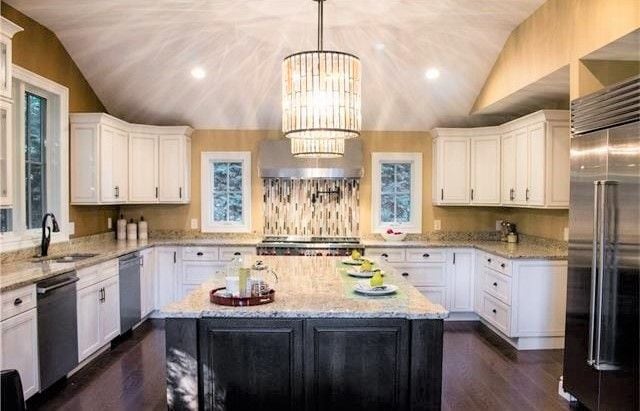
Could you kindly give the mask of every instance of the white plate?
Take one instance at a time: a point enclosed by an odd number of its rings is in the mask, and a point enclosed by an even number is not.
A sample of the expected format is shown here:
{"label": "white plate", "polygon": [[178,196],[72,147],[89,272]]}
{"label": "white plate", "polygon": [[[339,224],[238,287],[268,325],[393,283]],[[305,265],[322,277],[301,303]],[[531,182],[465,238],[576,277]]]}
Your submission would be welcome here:
{"label": "white plate", "polygon": [[362,271],[356,268],[353,268],[346,271],[346,273],[350,276],[358,278],[369,278],[373,277],[373,276],[376,271]]}
{"label": "white plate", "polygon": [[365,260],[363,259],[353,260],[355,259],[349,258],[345,258],[347,259],[343,259],[342,262],[343,264],[352,265],[362,265]]}
{"label": "white plate", "polygon": [[378,296],[387,295],[395,293],[398,289],[397,285],[389,284],[384,284],[385,289],[375,289],[370,286],[369,281],[359,281],[354,287],[354,291],[361,294],[373,296]]}

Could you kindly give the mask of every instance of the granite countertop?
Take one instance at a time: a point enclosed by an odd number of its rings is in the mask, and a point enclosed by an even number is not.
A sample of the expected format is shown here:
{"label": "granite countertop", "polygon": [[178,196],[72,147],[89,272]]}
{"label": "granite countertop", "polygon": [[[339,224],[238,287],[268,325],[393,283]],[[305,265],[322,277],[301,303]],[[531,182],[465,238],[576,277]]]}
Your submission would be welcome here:
{"label": "granite countertop", "polygon": [[363,240],[362,244],[365,248],[369,247],[388,248],[472,248],[487,252],[501,257],[511,259],[530,259],[563,260],[567,260],[567,248],[566,244],[558,241],[545,241],[541,239],[533,240],[526,240],[513,244],[497,241],[488,240],[458,239],[452,239],[399,241],[395,242],[380,240]]}
{"label": "granite countertop", "polygon": [[195,239],[175,238],[173,239],[156,239],[132,241],[122,241],[110,240],[74,243],[63,246],[57,245],[58,249],[50,254],[49,259],[69,253],[96,254],[96,256],[70,263],[57,263],[49,260],[41,261],[36,261],[29,259],[2,264],[0,268],[0,293],[32,284],[57,275],[97,264],[134,252],[155,246],[240,246],[255,247],[260,239]]}
{"label": "granite countertop", "polygon": [[276,284],[268,274],[266,279],[276,291],[274,303],[250,307],[232,307],[216,305],[209,301],[209,290],[224,286],[224,280],[220,279],[208,281],[180,301],[171,304],[161,310],[168,318],[233,317],[256,318],[387,318],[426,319],[439,319],[448,317],[448,311],[441,306],[433,303],[425,297],[405,279],[388,266],[381,265],[386,274],[385,282],[397,285],[399,289],[397,295],[378,297],[359,296],[352,291],[353,286],[358,280],[345,274],[340,257],[302,257],[280,256],[262,256],[253,258],[262,260],[278,274],[278,280]]}

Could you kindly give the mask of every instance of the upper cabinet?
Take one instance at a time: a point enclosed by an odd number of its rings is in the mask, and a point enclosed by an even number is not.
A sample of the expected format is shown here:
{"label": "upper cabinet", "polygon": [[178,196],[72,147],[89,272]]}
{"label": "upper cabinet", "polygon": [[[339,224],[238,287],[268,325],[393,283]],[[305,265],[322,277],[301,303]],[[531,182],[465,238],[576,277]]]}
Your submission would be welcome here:
{"label": "upper cabinet", "polygon": [[464,129],[436,129],[432,130],[433,142],[433,171],[434,185],[433,199],[435,205],[472,205],[553,208],[567,208],[569,200],[569,149],[570,135],[568,110],[543,110],[499,126]]}
{"label": "upper cabinet", "polygon": [[7,99],[11,99],[12,95],[12,39],[15,34],[23,29],[9,20],[3,17],[0,17],[0,96],[6,97]]}
{"label": "upper cabinet", "polygon": [[185,203],[190,202],[190,160],[191,128],[184,126],[173,126],[167,127],[130,124],[103,113],[70,114],[71,130],[71,204],[104,204]]}

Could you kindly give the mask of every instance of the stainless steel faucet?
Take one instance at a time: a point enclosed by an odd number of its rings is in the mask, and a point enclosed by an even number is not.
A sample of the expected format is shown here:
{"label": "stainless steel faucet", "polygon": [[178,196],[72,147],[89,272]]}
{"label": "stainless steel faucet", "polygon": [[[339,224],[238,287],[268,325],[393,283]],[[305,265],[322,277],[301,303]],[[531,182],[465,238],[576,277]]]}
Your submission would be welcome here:
{"label": "stainless steel faucet", "polygon": [[49,249],[51,233],[52,229],[46,225],[48,217],[51,217],[52,226],[53,228],[53,232],[60,232],[59,226],[53,213],[47,213],[43,216],[42,223],[42,228],[41,251],[41,257],[44,257],[48,255],[48,249]]}

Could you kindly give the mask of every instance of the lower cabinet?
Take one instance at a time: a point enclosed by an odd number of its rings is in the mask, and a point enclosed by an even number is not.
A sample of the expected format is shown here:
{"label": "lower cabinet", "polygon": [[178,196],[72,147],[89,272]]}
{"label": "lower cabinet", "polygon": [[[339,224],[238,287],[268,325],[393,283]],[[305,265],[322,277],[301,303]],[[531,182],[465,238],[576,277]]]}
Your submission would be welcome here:
{"label": "lower cabinet", "polygon": [[119,287],[119,278],[116,271],[114,275],[91,285],[85,285],[77,291],[78,359],[81,362],[120,334]]}
{"label": "lower cabinet", "polygon": [[177,273],[178,275],[178,247],[158,247],[155,251],[156,256],[155,260],[156,304],[156,308],[161,309],[165,306],[176,300],[177,296],[178,282]]}
{"label": "lower cabinet", "polygon": [[446,306],[450,312],[472,312],[474,309],[474,251],[470,249],[455,249],[448,252],[447,277],[449,293],[447,295],[448,300]]}
{"label": "lower cabinet", "polygon": [[30,309],[0,322],[0,336],[1,347],[0,368],[4,370],[7,369],[15,369],[19,372],[22,384],[25,399],[30,397],[39,391],[39,384],[38,348],[37,337],[37,309],[34,307]]}
{"label": "lower cabinet", "polygon": [[148,248],[140,251],[141,261],[140,275],[141,307],[141,317],[143,318],[152,312],[155,308],[156,289],[155,278],[155,257],[154,248]]}

